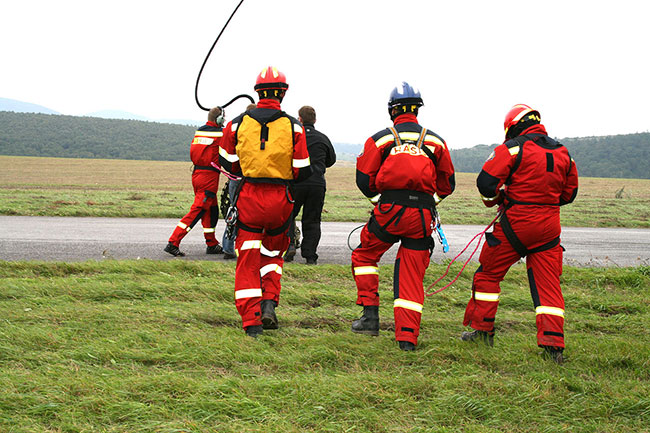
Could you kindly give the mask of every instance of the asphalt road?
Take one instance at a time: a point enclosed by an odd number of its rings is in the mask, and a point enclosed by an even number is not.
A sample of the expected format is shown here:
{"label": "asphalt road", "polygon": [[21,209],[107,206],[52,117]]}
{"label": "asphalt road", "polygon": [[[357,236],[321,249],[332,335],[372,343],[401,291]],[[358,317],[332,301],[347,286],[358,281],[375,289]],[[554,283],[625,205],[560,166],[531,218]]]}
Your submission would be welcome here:
{"label": "asphalt road", "polygon": [[[178,220],[170,219],[51,217],[0,216],[0,260],[11,261],[74,261],[120,259],[182,260],[224,260],[221,255],[206,255],[201,226],[197,226],[185,238],[181,244],[181,250],[187,254],[182,258],[175,258],[163,251],[168,239]],[[630,229],[608,228],[601,229],[568,227],[563,229],[562,244],[566,249],[564,261],[567,265],[596,267],[605,266],[633,266],[650,264],[650,229]],[[318,251],[320,264],[350,264],[350,250],[348,246],[348,236],[360,223],[332,223],[322,223],[323,234]],[[450,251],[445,255],[437,242],[432,261],[439,263],[446,259],[454,258],[484,226],[474,226],[445,225],[444,229],[450,245]],[[383,256],[381,263],[392,263],[397,250],[396,245]],[[459,259],[465,261],[474,248],[474,242]],[[357,245],[359,229],[350,238],[350,244]],[[217,233],[220,240],[224,228],[223,221],[219,221]],[[298,253],[295,263],[305,263]],[[479,250],[474,256],[473,261],[478,260]]]}

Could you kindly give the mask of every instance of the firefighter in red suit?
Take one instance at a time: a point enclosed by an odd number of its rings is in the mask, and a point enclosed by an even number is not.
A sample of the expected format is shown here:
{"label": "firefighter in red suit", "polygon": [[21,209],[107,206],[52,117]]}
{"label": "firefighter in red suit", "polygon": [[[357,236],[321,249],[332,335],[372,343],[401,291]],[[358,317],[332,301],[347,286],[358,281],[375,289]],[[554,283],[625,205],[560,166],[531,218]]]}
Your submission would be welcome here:
{"label": "firefighter in red suit", "polygon": [[357,304],[363,306],[363,316],[352,324],[352,332],[377,336],[379,331],[378,263],[383,254],[396,242],[400,242],[394,267],[393,289],[394,295],[393,307],[395,322],[395,336],[401,350],[414,350],[417,344],[424,299],[423,278],[430,261],[433,245],[432,233],[435,222],[436,204],[454,191],[455,185],[454,169],[446,143],[440,136],[418,124],[417,117],[419,108],[423,103],[420,92],[405,82],[401,82],[391,93],[388,105],[388,111],[394,126],[380,131],[367,140],[362,153],[357,160],[356,183],[362,193],[376,203],[370,219],[361,231],[361,243],[352,253],[352,270],[357,289]]}
{"label": "firefighter in red suit", "polygon": [[202,223],[206,245],[206,254],[222,254],[223,250],[215,235],[215,230],[219,214],[219,205],[217,197],[219,178],[219,171],[210,164],[213,162],[218,163],[219,143],[223,135],[222,128],[224,122],[223,111],[220,107],[213,107],[208,114],[208,120],[206,124],[198,128],[190,146],[190,156],[193,163],[192,182],[195,198],[189,212],[180,220],[169,239],[164,251],[176,256],[182,256],[186,255],[178,249],[181,241],[199,220]]}
{"label": "firefighter in red suit", "polygon": [[292,182],[307,179],[311,174],[310,161],[303,127],[298,120],[283,112],[280,105],[288,86],[285,75],[273,67],[267,67],[258,75],[255,87],[259,97],[257,107],[238,116],[225,127],[219,158],[221,166],[231,174],[243,176],[234,198],[233,206],[237,211],[237,234],[235,245],[237,259],[235,279],[235,303],[247,335],[255,338],[266,329],[278,329],[278,322],[275,312],[280,297],[283,256],[289,245],[288,229],[290,225],[293,208],[291,189]]}
{"label": "firefighter in red suit", "polygon": [[495,320],[500,294],[500,284],[511,266],[525,256],[530,290],[536,311],[537,343],[552,360],[559,363],[563,362],[564,336],[564,301],[560,285],[560,276],[562,272],[563,249],[560,243],[560,206],[573,202],[578,192],[578,177],[576,165],[566,148],[548,136],[538,111],[519,103],[507,113],[504,124],[506,139],[504,143],[496,147],[483,166],[477,180],[477,187],[486,206],[501,205],[502,213],[492,232],[487,234],[479,259],[480,265],[473,278],[472,296],[466,308],[463,324],[474,329],[463,332],[461,338],[467,341],[481,341],[493,346]]}

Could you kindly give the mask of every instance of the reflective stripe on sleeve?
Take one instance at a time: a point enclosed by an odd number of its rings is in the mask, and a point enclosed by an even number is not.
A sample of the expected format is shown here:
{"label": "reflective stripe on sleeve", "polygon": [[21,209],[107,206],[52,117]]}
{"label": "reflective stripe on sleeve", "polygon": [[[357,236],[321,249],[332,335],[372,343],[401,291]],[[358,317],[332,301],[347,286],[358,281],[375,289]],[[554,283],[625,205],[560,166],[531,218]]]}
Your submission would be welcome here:
{"label": "reflective stripe on sleeve", "polygon": [[297,124],[294,123],[293,128],[294,132],[297,133],[303,133],[303,129],[301,125]]}
{"label": "reflective stripe on sleeve", "polygon": [[215,228],[204,228],[204,233],[215,233]]}
{"label": "reflective stripe on sleeve", "polygon": [[261,240],[246,240],[248,241],[244,241],[239,249],[241,250],[256,249],[260,249],[262,245],[262,244]]}
{"label": "reflective stripe on sleeve", "polygon": [[249,298],[260,297],[262,296],[262,292],[261,288],[254,288],[252,289],[244,289],[236,290],[235,293],[235,298],[236,300]]}
{"label": "reflective stripe on sleeve", "polygon": [[260,270],[260,276],[262,277],[270,272],[275,272],[279,274],[280,275],[282,275],[282,267],[276,264],[269,264],[265,266],[263,266]]}
{"label": "reflective stripe on sleeve", "polygon": [[[424,139],[425,143],[428,142],[432,142],[444,148],[446,148],[445,143],[439,139],[435,136],[427,134]],[[435,149],[430,149],[433,150]]]}
{"label": "reflective stripe on sleeve", "polygon": [[182,222],[180,222],[176,225],[179,227],[183,229],[187,229],[188,225]]}
{"label": "reflective stripe on sleeve", "polygon": [[518,154],[520,150],[520,146],[516,146],[508,149],[510,154],[513,155],[514,155]]}
{"label": "reflective stripe on sleeve", "polygon": [[394,140],[394,137],[391,133],[380,138],[376,141],[375,142],[376,147],[379,147],[385,144],[390,141]]}
{"label": "reflective stripe on sleeve", "polygon": [[394,308],[402,308],[418,312],[418,313],[422,313],[423,305],[415,302],[399,298],[394,300]]}
{"label": "reflective stripe on sleeve", "polygon": [[564,317],[564,310],[560,308],[547,306],[540,306],[536,307],[536,315],[544,314],[553,315],[561,317]]}
{"label": "reflective stripe on sleeve", "polygon": [[223,132],[221,131],[196,131],[195,136],[204,137],[221,137],[223,136]]}
{"label": "reflective stripe on sleeve", "polygon": [[378,275],[379,273],[379,268],[374,266],[362,266],[358,267],[354,267],[354,274],[355,276],[364,275]]}
{"label": "reflective stripe on sleeve", "polygon": [[474,292],[474,296],[475,300],[477,300],[489,302],[498,302],[500,295],[499,293]]}
{"label": "reflective stripe on sleeve", "polygon": [[310,160],[308,156],[307,158],[303,159],[293,159],[293,161],[292,166],[295,168],[302,168],[306,167],[310,165]]}
{"label": "reflective stripe on sleeve", "polygon": [[219,155],[225,159],[229,162],[232,163],[239,161],[239,159],[238,155],[234,154],[234,155],[229,153],[223,149],[221,146],[219,149]]}

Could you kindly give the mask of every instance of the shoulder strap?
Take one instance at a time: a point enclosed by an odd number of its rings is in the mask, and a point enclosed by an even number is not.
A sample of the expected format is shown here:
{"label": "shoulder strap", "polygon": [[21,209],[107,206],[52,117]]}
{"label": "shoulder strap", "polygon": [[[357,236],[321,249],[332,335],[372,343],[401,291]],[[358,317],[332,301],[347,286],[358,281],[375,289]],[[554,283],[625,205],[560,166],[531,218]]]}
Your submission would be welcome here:
{"label": "shoulder strap", "polygon": [[512,181],[512,177],[515,172],[518,168],[520,166],[523,155],[523,145],[528,139],[527,135],[522,135],[514,138],[505,143],[508,148],[515,147],[516,144],[520,148],[517,154],[515,161],[505,182],[505,185],[510,185]]}
{"label": "shoulder strap", "polygon": [[424,144],[425,137],[427,132],[428,132],[426,128],[423,127],[419,136],[417,144],[420,149],[431,159],[434,165],[437,163],[437,158],[436,158],[434,153],[425,145]]}

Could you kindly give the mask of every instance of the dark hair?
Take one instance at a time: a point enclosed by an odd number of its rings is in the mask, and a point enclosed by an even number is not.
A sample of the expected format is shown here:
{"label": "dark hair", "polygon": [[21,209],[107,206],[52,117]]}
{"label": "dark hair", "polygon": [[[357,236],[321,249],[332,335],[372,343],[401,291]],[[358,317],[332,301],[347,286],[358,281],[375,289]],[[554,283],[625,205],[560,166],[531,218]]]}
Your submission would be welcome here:
{"label": "dark hair", "polygon": [[298,113],[304,124],[305,123],[314,125],[316,121],[316,113],[314,108],[310,106],[304,106],[299,109]]}
{"label": "dark hair", "polygon": [[215,122],[216,124],[216,120],[222,113],[222,109],[219,107],[214,107],[209,110],[208,115],[208,121]]}

